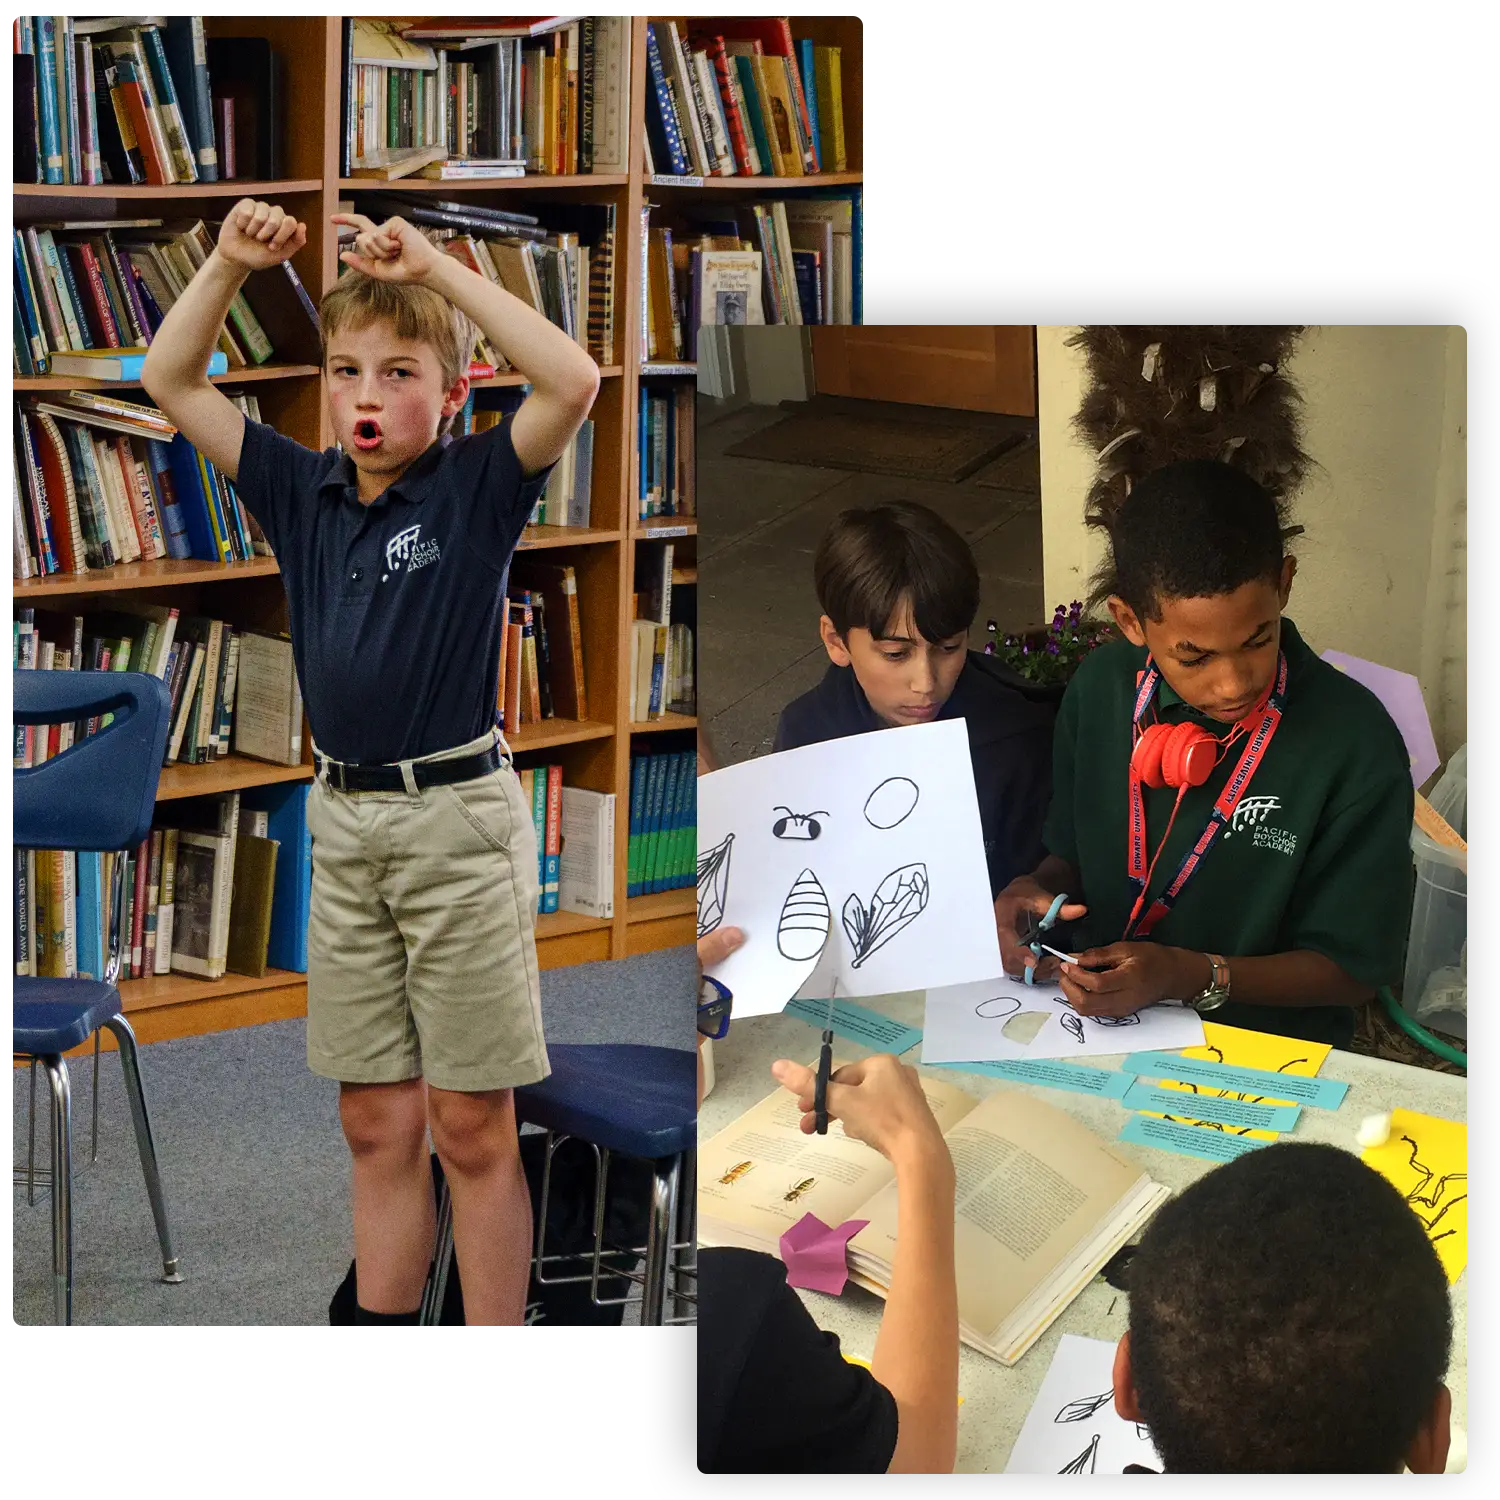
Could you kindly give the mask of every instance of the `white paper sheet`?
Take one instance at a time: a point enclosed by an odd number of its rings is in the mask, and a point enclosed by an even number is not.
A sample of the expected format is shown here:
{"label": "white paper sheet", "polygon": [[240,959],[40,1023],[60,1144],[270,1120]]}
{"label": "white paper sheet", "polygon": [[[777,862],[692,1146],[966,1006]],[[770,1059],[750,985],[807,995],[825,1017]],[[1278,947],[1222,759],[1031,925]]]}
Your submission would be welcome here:
{"label": "white paper sheet", "polygon": [[1113,1363],[1116,1344],[1065,1333],[1061,1339],[1035,1401],[1024,1422],[1005,1468],[1004,1473],[1053,1474],[1083,1473],[1122,1474],[1127,1464],[1138,1464],[1160,1472],[1162,1463],[1145,1428],[1119,1418],[1113,1405]]}
{"label": "white paper sheet", "polygon": [[[926,992],[922,1061],[926,1063],[1088,1058],[1146,1050],[1171,1050],[1204,1044],[1205,1036],[1200,1015],[1189,1007],[1170,1004],[1152,1005],[1117,1024],[1078,1015],[1066,1001],[1057,985],[1031,986],[1005,977]],[[1047,1017],[1030,1042],[1019,1042],[1005,1036],[1005,1025],[1016,1016],[1039,1011]]]}
{"label": "white paper sheet", "polygon": [[[800,987],[810,993],[867,996],[962,983],[1001,968],[966,727],[956,720],[857,735],[727,767],[698,779],[698,936],[722,925],[742,928],[748,940],[713,974],[732,991],[735,1018],[778,1012]],[[809,875],[828,903],[832,924],[820,961],[809,969],[791,905],[804,912],[816,904]]]}

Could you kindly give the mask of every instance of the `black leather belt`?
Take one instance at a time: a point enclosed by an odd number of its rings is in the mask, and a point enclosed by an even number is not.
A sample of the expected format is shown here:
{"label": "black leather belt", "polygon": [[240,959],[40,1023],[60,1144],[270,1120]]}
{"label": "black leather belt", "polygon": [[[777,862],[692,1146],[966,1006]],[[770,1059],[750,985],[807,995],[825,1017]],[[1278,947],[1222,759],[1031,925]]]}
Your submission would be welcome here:
{"label": "black leather belt", "polygon": [[[334,761],[314,751],[315,767],[331,789],[342,792],[400,792],[407,788],[399,765],[359,765]],[[496,746],[486,751],[455,759],[415,763],[410,767],[417,787],[455,784],[478,778],[498,769],[503,760],[500,749]]]}

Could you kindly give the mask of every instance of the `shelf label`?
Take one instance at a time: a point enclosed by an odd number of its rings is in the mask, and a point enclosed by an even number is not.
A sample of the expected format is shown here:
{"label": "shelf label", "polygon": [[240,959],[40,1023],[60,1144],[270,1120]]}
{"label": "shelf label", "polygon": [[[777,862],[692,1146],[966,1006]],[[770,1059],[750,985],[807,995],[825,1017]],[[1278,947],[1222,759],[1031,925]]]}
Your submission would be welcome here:
{"label": "shelf label", "polygon": [[653,185],[676,186],[696,188],[701,188],[704,184],[704,178],[700,176],[687,176],[656,174],[651,178]]}

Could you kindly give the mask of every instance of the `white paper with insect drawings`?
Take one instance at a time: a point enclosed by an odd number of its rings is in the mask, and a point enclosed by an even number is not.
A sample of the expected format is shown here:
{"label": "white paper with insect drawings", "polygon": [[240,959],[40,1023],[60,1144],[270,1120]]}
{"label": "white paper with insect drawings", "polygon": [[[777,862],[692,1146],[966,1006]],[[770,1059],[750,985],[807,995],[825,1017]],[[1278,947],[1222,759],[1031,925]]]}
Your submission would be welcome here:
{"label": "white paper with insect drawings", "polygon": [[[1008,976],[944,989],[927,989],[921,1061],[928,1064],[1018,1060],[1077,1059],[1147,1050],[1156,1051],[1203,1045],[1205,1038],[1201,1016],[1191,1008],[1169,1003],[1150,1006],[1127,1017],[1085,1017],[1075,1011],[1055,984],[1029,986]],[[1006,1025],[1018,1016],[1040,1013],[1046,1018],[1028,1042],[1005,1035]]]}
{"label": "white paper with insect drawings", "polygon": [[1146,1428],[1117,1416],[1113,1399],[1114,1342],[1063,1334],[1036,1398],[1022,1426],[1005,1468],[1004,1473],[1051,1474],[1121,1474],[1130,1463],[1160,1472],[1162,1464]]}
{"label": "white paper with insect drawings", "polygon": [[[728,925],[745,930],[747,944],[712,972],[732,992],[735,1017],[778,1012],[799,991],[811,996],[871,996],[960,983],[999,970],[1000,960],[965,724],[957,720],[858,735],[740,763],[698,779],[698,936]],[[818,954],[812,939],[825,902],[828,914],[827,942]]]}

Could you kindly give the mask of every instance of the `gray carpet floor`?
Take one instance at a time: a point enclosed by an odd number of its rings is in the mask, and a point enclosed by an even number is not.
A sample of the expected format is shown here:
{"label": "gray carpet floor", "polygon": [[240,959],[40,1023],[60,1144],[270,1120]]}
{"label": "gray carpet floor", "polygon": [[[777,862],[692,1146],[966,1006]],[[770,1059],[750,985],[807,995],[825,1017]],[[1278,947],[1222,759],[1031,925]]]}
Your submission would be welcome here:
{"label": "gray carpet floor", "polygon": [[[71,1064],[73,1106],[75,1322],[80,1324],[295,1325],[327,1323],[327,1303],[352,1258],[348,1158],[337,1118],[337,1085],[307,1071],[303,1021],[294,1020],[142,1047],[142,1069],[175,1245],[186,1280],[175,1287],[159,1283],[160,1260],[116,1055],[101,1056],[99,1159],[88,1161],[92,1060]],[[695,979],[691,949],[684,948],[542,973],[545,1036],[558,1043],[620,1042],[689,1048],[688,999]],[[50,1202],[44,1185],[29,1205],[24,1184],[13,1189],[14,1319],[22,1325],[52,1322]],[[13,1158],[24,1165],[27,1147],[28,1069],[13,1073]],[[47,1082],[37,1070],[37,1164],[48,1162],[49,1128]]]}

